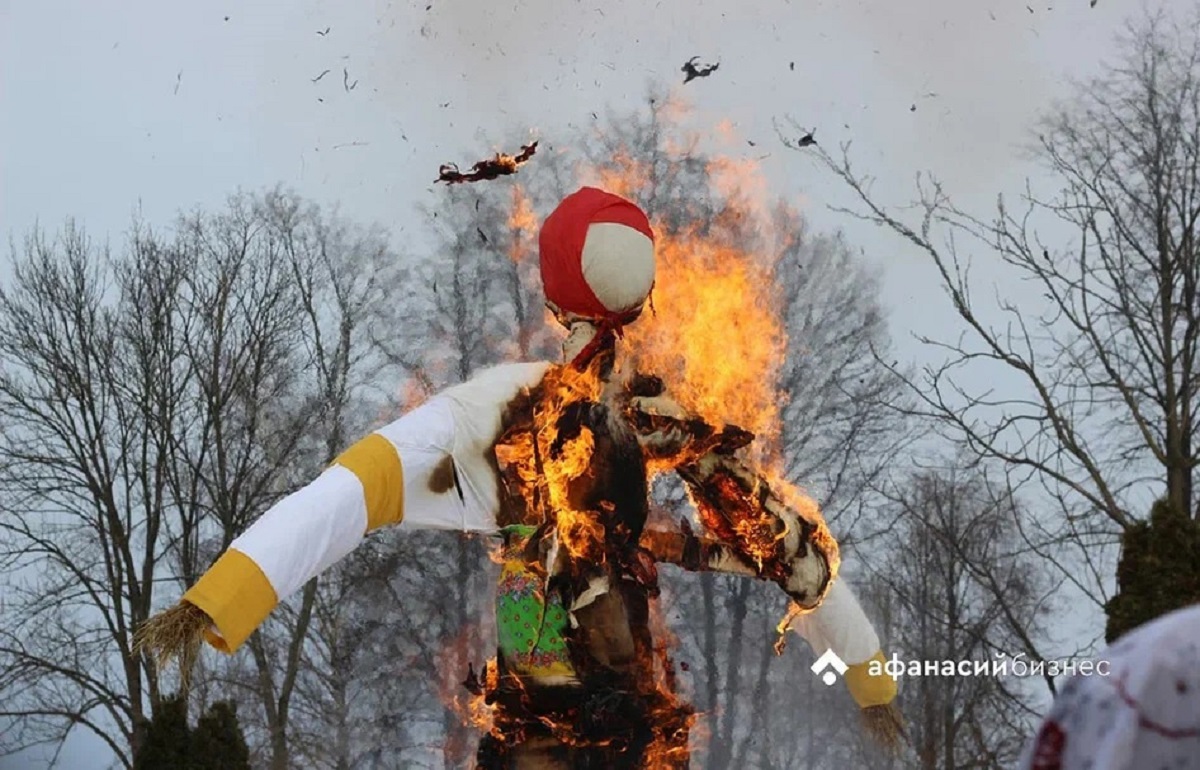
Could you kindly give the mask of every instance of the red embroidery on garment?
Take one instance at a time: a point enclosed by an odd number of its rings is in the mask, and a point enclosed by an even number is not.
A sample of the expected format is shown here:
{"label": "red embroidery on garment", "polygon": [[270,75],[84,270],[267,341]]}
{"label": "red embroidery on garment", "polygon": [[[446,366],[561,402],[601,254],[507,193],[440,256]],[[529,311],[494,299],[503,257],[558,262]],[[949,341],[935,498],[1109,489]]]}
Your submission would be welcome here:
{"label": "red embroidery on garment", "polygon": [[1129,694],[1126,688],[1127,672],[1118,679],[1115,686],[1118,695],[1124,703],[1136,712],[1138,716],[1139,727],[1171,740],[1179,740],[1200,737],[1200,727],[1174,729],[1160,724],[1148,718],[1141,710],[1139,702]]}
{"label": "red embroidery on garment", "polygon": [[1038,734],[1031,764],[1031,770],[1062,770],[1062,760],[1066,739],[1066,735],[1062,728],[1055,722],[1047,721]]}

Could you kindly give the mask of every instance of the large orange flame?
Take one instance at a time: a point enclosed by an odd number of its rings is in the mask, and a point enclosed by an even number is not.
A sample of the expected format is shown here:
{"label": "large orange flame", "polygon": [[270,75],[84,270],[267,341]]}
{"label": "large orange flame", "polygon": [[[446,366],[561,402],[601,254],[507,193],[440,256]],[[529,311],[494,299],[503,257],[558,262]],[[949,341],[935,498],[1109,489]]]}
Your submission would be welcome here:
{"label": "large orange flame", "polygon": [[[656,281],[649,308],[628,329],[621,350],[628,367],[663,378],[669,394],[682,406],[716,426],[733,424],[754,432],[758,438],[745,454],[781,500],[810,520],[822,518],[817,502],[784,474],[781,415],[788,398],[777,382],[790,342],[783,315],[784,300],[775,269],[800,237],[802,220],[795,209],[772,198],[761,161],[718,153],[708,156],[706,168],[709,190],[696,190],[692,202],[670,211],[648,210],[656,235]],[[674,204],[689,197],[646,190],[654,170],[623,147],[617,149],[602,168],[583,168],[580,175],[583,180],[635,200],[670,199]],[[666,144],[666,155],[694,156],[699,144],[695,135],[685,135]],[[670,100],[659,116],[678,123],[686,116],[687,106]],[[727,145],[741,144],[731,124],[724,123],[715,132]],[[831,565],[831,580],[840,566],[836,558]]]}

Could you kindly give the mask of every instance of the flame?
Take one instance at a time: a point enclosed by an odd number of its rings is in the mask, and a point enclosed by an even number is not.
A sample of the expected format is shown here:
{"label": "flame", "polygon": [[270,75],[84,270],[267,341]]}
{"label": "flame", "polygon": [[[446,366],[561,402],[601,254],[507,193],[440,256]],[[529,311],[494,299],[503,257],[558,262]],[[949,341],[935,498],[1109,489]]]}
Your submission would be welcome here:
{"label": "flame", "polygon": [[[705,163],[710,190],[699,190],[686,211],[648,211],[656,236],[656,281],[647,310],[626,331],[623,367],[662,377],[670,397],[714,426],[736,425],[756,434],[756,442],[743,452],[781,502],[812,521],[824,521],[817,502],[784,474],[781,414],[789,396],[779,388],[779,376],[789,343],[776,267],[802,235],[802,220],[795,208],[773,201],[761,161],[715,153]],[[634,200],[647,200],[641,193],[654,171],[625,148],[618,148],[602,168],[584,169],[582,176],[601,187]],[[738,525],[743,541],[758,559],[773,552],[776,541],[788,533],[772,528],[773,521],[748,519]],[[694,154],[698,141],[694,135],[668,140],[665,152]],[[680,124],[686,115],[686,107],[672,100],[659,115]],[[736,140],[734,125],[723,121],[715,132],[723,145],[732,146]],[[836,576],[840,563],[835,557],[830,565],[831,580]]]}
{"label": "flame", "polygon": [[483,732],[500,737],[501,733],[496,724],[496,711],[495,706],[487,702],[486,693],[496,690],[498,683],[498,666],[494,656],[485,663],[483,672],[484,676],[480,682],[482,689],[479,693],[460,694],[458,691],[448,698],[443,695],[443,699],[454,714],[460,719],[461,723]]}
{"label": "flame", "polygon": [[604,563],[604,527],[593,512],[578,510],[571,500],[571,484],[590,470],[595,441],[590,430],[582,426],[577,436],[559,438],[564,415],[569,405],[599,399],[602,383],[594,367],[581,371],[569,366],[554,366],[541,381],[545,394],[534,413],[532,430],[518,432],[502,439],[496,448],[497,460],[502,468],[511,467],[521,480],[527,510],[541,512],[545,519],[555,521],[559,543],[574,557]]}
{"label": "flame", "polygon": [[400,390],[400,400],[401,410],[406,413],[422,405],[429,397],[430,384],[418,376],[413,376],[406,379],[402,384]]}
{"label": "flame", "polygon": [[[440,673],[436,680],[439,697],[445,707],[458,718],[461,725],[487,732],[495,731],[493,707],[485,701],[486,688],[480,694],[467,693],[462,682],[464,662],[472,658],[471,652],[480,629],[472,624],[460,630],[438,650],[435,656],[435,669]],[[470,753],[468,746],[469,735],[459,733],[448,736],[442,751],[448,759],[458,764]],[[489,661],[485,669],[489,675],[496,671],[495,661]]]}
{"label": "flame", "polygon": [[625,351],[632,366],[641,371],[657,373],[665,379],[670,395],[684,407],[717,427],[735,423],[769,442],[778,439],[779,399],[774,386],[788,338],[779,319],[768,310],[777,303],[771,272],[734,247],[724,246],[700,235],[698,224],[678,236],[661,238],[657,251],[658,267],[651,312],[628,329]]}
{"label": "flame", "polygon": [[[683,406],[716,426],[734,424],[756,433],[760,452],[775,453],[780,433],[780,409],[786,398],[775,387],[789,340],[779,311],[782,301],[773,268],[797,236],[796,232],[776,232],[778,218],[771,215],[765,178],[759,162],[719,156],[706,165],[710,181],[720,203],[713,212],[696,205],[694,211],[649,212],[656,237],[656,280],[648,311],[626,330],[627,343],[621,347],[627,362],[639,371],[656,374],[665,379],[670,395]],[[636,200],[651,170],[624,149],[618,149],[604,167],[583,170],[582,176],[608,191]]]}
{"label": "flame", "polygon": [[507,225],[514,234],[514,243],[510,249],[510,255],[515,262],[520,262],[528,256],[531,251],[522,240],[535,238],[538,231],[538,219],[531,200],[520,185],[512,185],[512,201],[510,213],[507,219]]}
{"label": "flame", "polygon": [[[667,705],[663,710],[666,722],[676,723],[647,748],[645,765],[649,768],[673,768],[679,766],[679,761],[688,757],[698,737],[698,714],[690,710],[680,719],[677,710],[682,701],[677,694],[678,690],[674,653],[680,646],[678,638],[668,624],[660,600],[652,600],[649,605],[649,627],[655,642],[655,688],[664,698]],[[683,730],[691,740],[680,740],[674,731]]]}

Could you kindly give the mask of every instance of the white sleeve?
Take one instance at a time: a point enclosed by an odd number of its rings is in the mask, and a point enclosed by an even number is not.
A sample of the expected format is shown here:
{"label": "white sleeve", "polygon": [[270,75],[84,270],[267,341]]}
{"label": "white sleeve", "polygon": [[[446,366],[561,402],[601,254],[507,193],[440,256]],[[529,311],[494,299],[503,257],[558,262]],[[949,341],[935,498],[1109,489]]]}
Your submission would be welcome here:
{"label": "white sleeve", "polygon": [[279,501],[254,522],[183,597],[212,617],[217,628],[210,640],[226,651],[236,649],[278,603],[351,552],[371,529],[397,524],[412,529],[495,530],[499,503],[499,481],[494,460],[494,445],[503,426],[504,411],[521,390],[539,384],[549,363],[506,364],[481,371],[467,382],[441,392],[422,405],[351,446],[314,481]]}
{"label": "white sleeve", "polygon": [[[404,473],[404,517],[399,526],[414,529],[449,529],[465,531],[495,531],[499,503],[499,485],[494,458],[494,445],[501,431],[504,410],[522,390],[535,386],[542,380],[549,364],[541,362],[502,365],[482,370],[466,382],[443,391],[417,409],[379,431],[397,448]],[[451,472],[451,486],[447,488],[447,471]]]}
{"label": "white sleeve", "polygon": [[818,657],[830,649],[848,665],[860,664],[870,659],[881,649],[879,637],[847,583],[839,576],[835,580],[823,602],[814,610],[795,619],[790,628],[805,639]]}

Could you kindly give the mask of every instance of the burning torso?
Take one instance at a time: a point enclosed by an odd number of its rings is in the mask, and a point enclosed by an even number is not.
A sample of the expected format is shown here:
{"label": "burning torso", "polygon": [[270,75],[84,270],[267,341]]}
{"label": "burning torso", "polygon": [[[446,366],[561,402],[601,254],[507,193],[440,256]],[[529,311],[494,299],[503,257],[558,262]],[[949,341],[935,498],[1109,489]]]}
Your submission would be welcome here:
{"label": "burning torso", "polygon": [[[794,598],[813,607],[827,587],[836,562],[836,546],[819,519],[810,522],[773,505],[770,486],[739,471],[732,452],[753,437],[735,428],[717,431],[699,420],[652,413],[645,406],[661,396],[661,383],[651,377],[615,378],[611,350],[582,370],[569,366],[552,367],[540,385],[511,403],[495,452],[501,483],[500,525],[504,528],[503,566],[497,602],[500,651],[481,681],[468,682],[491,708],[491,728],[479,751],[479,768],[687,768],[688,734],[694,713],[675,693],[672,664],[651,634],[651,600],[658,594],[656,562],[668,561],[692,570],[717,569],[761,577],[800,589]],[[667,468],[679,471],[691,490],[706,528],[717,538],[705,541],[685,530],[675,533],[644,531],[649,512],[649,474]]]}

